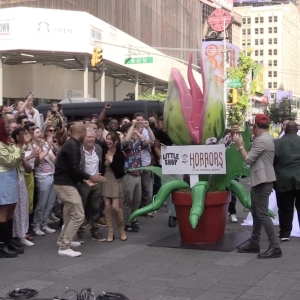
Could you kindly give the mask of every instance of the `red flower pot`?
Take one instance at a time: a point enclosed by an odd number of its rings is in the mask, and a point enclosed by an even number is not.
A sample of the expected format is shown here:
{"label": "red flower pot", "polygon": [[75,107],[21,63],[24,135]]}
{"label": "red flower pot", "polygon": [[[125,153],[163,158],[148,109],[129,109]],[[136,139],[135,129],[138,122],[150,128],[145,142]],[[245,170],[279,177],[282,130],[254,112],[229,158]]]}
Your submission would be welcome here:
{"label": "red flower pot", "polygon": [[172,192],[172,201],[175,207],[179,229],[182,241],[186,243],[213,243],[221,241],[223,238],[225,230],[226,219],[228,211],[228,205],[230,201],[229,195],[231,194],[227,191],[217,192],[208,192],[206,195],[204,211],[196,228],[192,228],[189,222],[189,216],[192,203],[191,192],[181,191]]}

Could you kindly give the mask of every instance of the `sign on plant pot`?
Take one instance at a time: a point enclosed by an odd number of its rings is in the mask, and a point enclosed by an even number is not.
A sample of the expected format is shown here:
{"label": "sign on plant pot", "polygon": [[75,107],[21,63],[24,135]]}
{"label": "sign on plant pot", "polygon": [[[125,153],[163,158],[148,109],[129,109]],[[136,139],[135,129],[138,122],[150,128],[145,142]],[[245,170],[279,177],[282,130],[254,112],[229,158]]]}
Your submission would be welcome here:
{"label": "sign on plant pot", "polygon": [[161,146],[162,158],[162,174],[187,174],[191,175],[208,174],[226,174],[226,168],[225,145],[222,144],[218,145],[202,145],[180,146]]}

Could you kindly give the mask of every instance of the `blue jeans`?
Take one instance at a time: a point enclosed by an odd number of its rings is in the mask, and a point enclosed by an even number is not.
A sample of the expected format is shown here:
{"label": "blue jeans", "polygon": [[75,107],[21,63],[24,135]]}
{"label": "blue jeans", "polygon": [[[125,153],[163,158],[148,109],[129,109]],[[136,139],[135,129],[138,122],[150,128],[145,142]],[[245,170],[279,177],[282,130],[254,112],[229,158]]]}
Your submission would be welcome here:
{"label": "blue jeans", "polygon": [[36,177],[37,198],[37,202],[34,213],[33,221],[33,225],[37,225],[41,227],[43,227],[47,225],[47,221],[55,203],[56,197],[56,196],[53,185],[53,175],[47,175],[46,177],[40,178]]}

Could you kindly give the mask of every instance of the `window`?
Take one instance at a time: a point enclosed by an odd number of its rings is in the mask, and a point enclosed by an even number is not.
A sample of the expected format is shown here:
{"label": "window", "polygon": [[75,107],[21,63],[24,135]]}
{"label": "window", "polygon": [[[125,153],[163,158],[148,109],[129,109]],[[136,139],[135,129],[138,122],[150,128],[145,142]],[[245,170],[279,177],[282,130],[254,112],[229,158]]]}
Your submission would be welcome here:
{"label": "window", "polygon": [[263,50],[260,50],[260,55],[263,55]]}
{"label": "window", "polygon": [[245,35],[246,33],[246,29],[243,29],[242,31],[242,35]]}
{"label": "window", "polygon": [[258,34],[258,28],[255,28],[255,34]]}
{"label": "window", "polygon": [[246,40],[242,40],[242,46],[246,46]]}
{"label": "window", "polygon": [[269,18],[269,22],[272,22],[272,16],[269,16],[268,20]]}
{"label": "window", "polygon": [[273,73],[273,77],[277,77],[277,71],[274,71]]}
{"label": "window", "polygon": [[274,55],[277,55],[277,49],[272,50],[274,51]]}
{"label": "window", "polygon": [[255,17],[255,23],[258,23],[258,17]]}
{"label": "window", "polygon": [[277,27],[274,27],[273,30],[274,33],[277,33],[278,32]]}
{"label": "window", "polygon": [[246,24],[246,18],[243,18],[242,20],[243,24]]}
{"label": "window", "polygon": [[274,93],[269,94],[271,95],[271,99],[275,99],[276,94]]}
{"label": "window", "polygon": [[262,61],[260,61],[259,64],[262,65],[265,63]]}
{"label": "window", "polygon": [[263,17],[260,17],[260,23],[263,23],[264,22]]}
{"label": "window", "polygon": [[277,38],[274,38],[274,44],[277,44]]}
{"label": "window", "polygon": [[272,77],[272,71],[268,71],[268,77]]}
{"label": "window", "polygon": [[251,33],[251,29],[247,29],[247,35],[250,35]]}
{"label": "window", "polygon": [[251,45],[251,40],[249,39],[248,38],[247,43],[248,46]]}
{"label": "window", "polygon": [[272,33],[273,29],[272,27],[269,27],[268,30],[269,33]]}
{"label": "window", "polygon": [[272,44],[272,39],[270,37],[268,40],[269,45]]}
{"label": "window", "polygon": [[255,39],[255,45],[258,45],[258,39]]}
{"label": "window", "polygon": [[273,88],[277,88],[277,82],[273,82]]}
{"label": "window", "polygon": [[272,88],[272,82],[268,82],[268,88]]}
{"label": "window", "polygon": [[247,18],[247,24],[251,24],[251,18],[249,18],[251,17]]}
{"label": "window", "polygon": [[272,60],[268,60],[268,66],[272,66]]}
{"label": "window", "polygon": [[276,16],[274,16],[274,22],[277,22],[278,21],[278,17]]}
{"label": "window", "polygon": [[258,50],[255,50],[255,56],[258,56]]}
{"label": "window", "polygon": [[273,63],[274,66],[277,66],[277,60],[274,60]]}
{"label": "window", "polygon": [[263,39],[260,39],[260,45],[263,45]]}
{"label": "window", "polygon": [[260,28],[260,33],[263,34],[264,32],[264,28]]}
{"label": "window", "polygon": [[268,52],[269,55],[272,55],[272,49],[269,49]]}

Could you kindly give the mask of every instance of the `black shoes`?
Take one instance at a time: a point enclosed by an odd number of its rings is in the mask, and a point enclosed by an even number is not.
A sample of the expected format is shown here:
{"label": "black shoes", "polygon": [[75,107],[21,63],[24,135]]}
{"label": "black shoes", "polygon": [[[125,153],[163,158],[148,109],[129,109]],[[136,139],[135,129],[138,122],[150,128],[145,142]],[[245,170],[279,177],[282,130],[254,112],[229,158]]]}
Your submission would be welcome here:
{"label": "black shoes", "polygon": [[0,244],[0,258],[13,258],[17,257],[17,252],[10,249],[8,247],[6,244]]}
{"label": "black shoes", "polygon": [[24,248],[12,242],[11,242],[7,244],[8,249],[11,251],[16,252],[16,254],[24,254]]}
{"label": "black shoes", "polygon": [[177,217],[169,217],[168,226],[171,227],[176,227],[177,225]]}
{"label": "black shoes", "polygon": [[260,253],[260,249],[259,245],[257,245],[253,244],[250,240],[248,242],[241,246],[240,246],[237,248],[238,252],[243,253]]}
{"label": "black shoes", "polygon": [[261,259],[278,258],[282,256],[282,252],[280,248],[276,248],[270,247],[264,252],[259,254],[258,257],[260,259]]}
{"label": "black shoes", "polygon": [[[265,252],[258,254],[258,259],[278,258],[282,256],[282,252],[280,248],[277,248],[269,247]],[[248,242],[241,246],[240,246],[237,248],[238,252],[243,253],[258,253],[260,252],[260,248],[259,246],[254,244],[249,240]]]}

